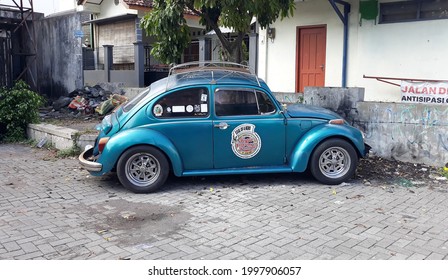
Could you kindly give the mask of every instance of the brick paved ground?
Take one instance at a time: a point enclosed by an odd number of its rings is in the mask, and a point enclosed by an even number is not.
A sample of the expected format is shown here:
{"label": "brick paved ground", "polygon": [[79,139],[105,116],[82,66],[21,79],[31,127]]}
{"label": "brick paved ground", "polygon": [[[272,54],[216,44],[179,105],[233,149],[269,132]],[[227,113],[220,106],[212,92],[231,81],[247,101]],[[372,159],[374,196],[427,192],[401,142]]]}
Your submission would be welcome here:
{"label": "brick paved ground", "polygon": [[412,188],[381,185],[364,186],[360,181],[343,186],[329,187],[296,175],[277,175],[193,178],[171,178],[164,189],[154,194],[139,195],[131,193],[120,186],[115,176],[93,177],[79,167],[76,159],[56,159],[44,151],[18,145],[0,145],[0,259],[256,259],[448,259],[448,186],[444,183],[434,185],[430,182]]}

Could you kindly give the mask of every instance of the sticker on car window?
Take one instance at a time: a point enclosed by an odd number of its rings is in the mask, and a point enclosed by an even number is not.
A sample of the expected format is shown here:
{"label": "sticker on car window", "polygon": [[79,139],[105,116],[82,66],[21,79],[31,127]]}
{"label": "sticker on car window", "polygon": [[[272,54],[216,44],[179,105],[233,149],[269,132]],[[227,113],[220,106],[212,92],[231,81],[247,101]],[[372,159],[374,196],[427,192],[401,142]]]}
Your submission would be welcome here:
{"label": "sticker on car window", "polygon": [[208,112],[208,108],[207,104],[201,104],[201,112],[206,113]]}
{"label": "sticker on car window", "polygon": [[207,100],[207,94],[201,94],[201,100],[202,102],[206,102]]}
{"label": "sticker on car window", "polygon": [[184,113],[185,111],[185,106],[173,106],[172,108],[172,112],[175,113]]}
{"label": "sticker on car window", "polygon": [[194,105],[194,112],[197,113],[201,112],[201,106],[199,105]]}
{"label": "sticker on car window", "polygon": [[156,117],[158,117],[162,116],[163,112],[163,108],[162,105],[158,104],[156,104],[153,109],[153,112]]}
{"label": "sticker on car window", "polygon": [[253,157],[258,154],[261,148],[261,139],[255,131],[255,125],[251,124],[241,124],[235,128],[232,132],[231,137],[232,137],[231,142],[232,149],[235,155],[243,159],[248,159]]}
{"label": "sticker on car window", "polygon": [[192,113],[193,111],[193,106],[192,105],[188,105],[187,107],[186,105],[186,110],[188,113]]}

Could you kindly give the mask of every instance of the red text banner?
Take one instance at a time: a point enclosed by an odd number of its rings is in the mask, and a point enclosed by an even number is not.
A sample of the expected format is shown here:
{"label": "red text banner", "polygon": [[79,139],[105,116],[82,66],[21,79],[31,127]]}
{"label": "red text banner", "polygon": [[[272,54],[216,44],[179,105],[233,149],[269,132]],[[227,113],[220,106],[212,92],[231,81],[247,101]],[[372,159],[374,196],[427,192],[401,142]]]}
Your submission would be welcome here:
{"label": "red text banner", "polygon": [[401,81],[401,91],[402,95],[401,102],[421,103],[444,104],[448,104],[448,82],[419,82]]}

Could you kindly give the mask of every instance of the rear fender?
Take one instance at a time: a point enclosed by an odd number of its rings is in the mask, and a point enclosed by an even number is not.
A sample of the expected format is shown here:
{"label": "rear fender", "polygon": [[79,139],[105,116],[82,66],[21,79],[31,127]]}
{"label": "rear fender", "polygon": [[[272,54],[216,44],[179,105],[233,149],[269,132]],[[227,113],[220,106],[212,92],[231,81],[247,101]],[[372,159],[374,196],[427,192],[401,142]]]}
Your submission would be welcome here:
{"label": "rear fender", "polygon": [[293,150],[290,156],[290,163],[291,167],[294,172],[301,172],[305,171],[312,153],[319,143],[330,138],[340,138],[348,140],[355,148],[359,155],[363,156],[365,153],[364,149],[365,149],[361,132],[355,128],[345,125],[336,125],[327,123],[322,125],[317,126],[310,130],[304,135],[299,140],[296,146]]}
{"label": "rear fender", "polygon": [[102,163],[103,167],[101,171],[93,175],[102,175],[112,170],[122,153],[131,147],[138,145],[150,145],[162,150],[168,158],[170,160],[173,171],[176,176],[181,176],[183,168],[181,159],[176,148],[168,138],[160,132],[152,130],[148,128],[141,127],[139,128],[125,130],[116,134],[111,137],[105,146],[103,151],[100,156],[98,162]]}

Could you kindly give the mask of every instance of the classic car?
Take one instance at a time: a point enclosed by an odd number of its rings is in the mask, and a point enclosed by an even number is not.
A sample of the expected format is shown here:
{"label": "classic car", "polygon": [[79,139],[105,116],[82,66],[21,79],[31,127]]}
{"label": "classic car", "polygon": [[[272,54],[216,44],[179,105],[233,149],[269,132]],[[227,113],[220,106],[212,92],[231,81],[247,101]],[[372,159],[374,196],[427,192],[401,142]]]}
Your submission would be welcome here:
{"label": "classic car", "polygon": [[335,113],[326,109],[299,104],[283,105],[277,101],[267,85],[245,66],[232,63],[199,62],[177,65],[171,69],[168,77],[155,82],[134,98],[103,119],[95,145],[85,150],[79,157],[80,164],[93,175],[101,175],[114,170],[123,186],[137,193],[153,192],[162,187],[170,173],[176,176],[196,176],[242,174],[300,172],[308,171],[321,183],[335,185],[351,179],[354,175],[359,159],[367,154],[369,147],[363,142],[363,134]]}

